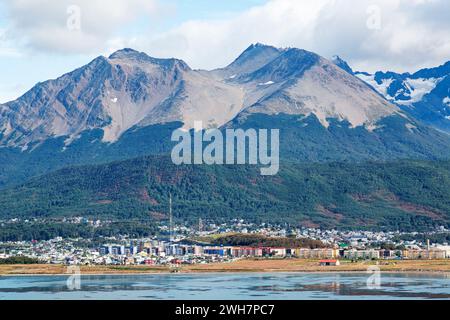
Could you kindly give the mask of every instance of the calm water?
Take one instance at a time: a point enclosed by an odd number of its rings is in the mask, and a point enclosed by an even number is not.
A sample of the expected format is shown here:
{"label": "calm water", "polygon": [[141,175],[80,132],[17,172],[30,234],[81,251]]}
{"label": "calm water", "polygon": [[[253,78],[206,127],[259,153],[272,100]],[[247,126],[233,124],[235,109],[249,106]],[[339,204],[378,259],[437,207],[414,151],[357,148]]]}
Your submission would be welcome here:
{"label": "calm water", "polygon": [[80,290],[70,290],[66,285],[67,277],[63,276],[40,276],[0,277],[0,299],[192,299],[196,300],[215,299],[250,299],[254,300],[263,299],[450,299],[450,275],[392,274],[382,274],[379,288],[367,288],[367,274],[341,274],[335,273],[319,274],[315,273],[235,274],[178,274],[156,275],[119,275],[81,276]]}

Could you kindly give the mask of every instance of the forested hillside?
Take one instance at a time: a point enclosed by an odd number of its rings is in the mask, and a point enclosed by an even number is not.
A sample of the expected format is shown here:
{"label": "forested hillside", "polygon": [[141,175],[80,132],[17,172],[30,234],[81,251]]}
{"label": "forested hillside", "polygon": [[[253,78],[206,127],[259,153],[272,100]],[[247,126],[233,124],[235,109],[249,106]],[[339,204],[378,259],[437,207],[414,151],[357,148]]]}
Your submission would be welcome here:
{"label": "forested hillside", "polygon": [[255,221],[287,222],[302,226],[322,227],[392,229],[413,230],[417,231],[439,225],[450,226],[450,161],[433,162],[417,161],[398,161],[394,163],[372,163],[350,164],[343,163],[303,164],[281,163],[279,175],[273,176],[261,176],[258,167],[242,166],[174,166],[167,157],[145,157],[102,165],[67,168],[36,178],[25,184],[3,191],[0,195],[0,217],[54,217],[80,215],[119,219],[143,219],[163,220],[167,218],[169,192],[173,194],[175,219],[193,221],[201,217],[205,219],[226,220],[237,217]]}

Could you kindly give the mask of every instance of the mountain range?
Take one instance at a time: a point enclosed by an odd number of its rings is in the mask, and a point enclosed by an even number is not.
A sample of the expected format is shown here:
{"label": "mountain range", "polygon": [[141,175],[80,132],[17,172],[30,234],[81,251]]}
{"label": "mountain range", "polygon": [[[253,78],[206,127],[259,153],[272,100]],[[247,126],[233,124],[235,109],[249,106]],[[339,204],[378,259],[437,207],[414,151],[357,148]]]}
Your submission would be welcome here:
{"label": "mountain range", "polygon": [[[440,161],[450,158],[449,95],[449,64],[412,73],[379,72],[372,74],[355,71],[338,55],[329,60],[310,51],[294,48],[278,48],[258,43],[251,45],[228,66],[213,70],[195,70],[182,60],[154,58],[132,49],[121,49],[108,57],[100,56],[87,64],[58,78],[37,84],[18,99],[0,105],[0,204],[0,216],[23,215],[37,216],[115,212],[121,218],[162,211],[158,206],[168,187],[161,182],[175,170],[166,156],[173,146],[170,137],[174,129],[191,130],[195,121],[202,121],[205,128],[280,129],[281,178],[268,178],[266,190],[255,187],[262,183],[246,167],[179,169],[192,175],[187,186],[203,180],[226,193],[208,197],[199,196],[204,190],[198,189],[193,200],[184,181],[176,187],[184,204],[182,210],[197,213],[207,208],[219,216],[255,214],[260,216],[302,218],[311,225],[341,226],[346,225],[375,225],[382,220],[384,225],[394,227],[406,221],[421,221],[427,225],[448,223],[448,197],[444,197],[441,188],[448,175],[446,162]],[[242,210],[229,209],[242,197],[232,191],[234,183],[245,186]],[[412,161],[392,172],[382,163],[404,160]],[[117,186],[114,192],[95,186]],[[381,182],[385,174],[397,182]],[[231,178],[235,173],[244,180],[238,183]],[[366,177],[363,170],[371,170],[377,173]],[[338,223],[326,222],[326,218],[339,218]],[[265,191],[269,196],[269,203],[260,197]],[[330,174],[334,168],[338,174],[338,181]],[[408,171],[408,178],[402,179],[402,169]],[[347,178],[355,176],[355,186]],[[442,178],[432,179],[433,173]],[[434,190],[425,198],[427,190]]]}
{"label": "mountain range", "polygon": [[339,161],[384,160],[396,158],[437,159],[450,156],[450,141],[448,135],[432,127],[414,112],[406,112],[404,107],[380,94],[370,82],[361,80],[362,74],[353,72],[347,64],[347,69],[314,53],[295,48],[277,48],[261,44],[254,44],[249,47],[227,67],[209,71],[191,69],[184,61],[177,59],[159,59],[131,49],[122,49],[106,57],[100,56],[84,66],[55,79],[39,83],[16,100],[0,105],[0,160],[3,164],[0,168],[0,187],[22,182],[31,177],[71,165],[101,163],[151,154],[164,154],[171,150],[170,134],[176,128],[191,129],[195,120],[202,120],[205,127],[281,128],[281,157],[293,161]]}
{"label": "mountain range", "polygon": [[398,109],[377,95],[360,81],[343,72],[329,61],[313,53],[294,48],[279,49],[258,44],[248,48],[230,65],[226,68],[209,72],[193,70],[183,61],[175,59],[156,59],[130,49],[117,51],[107,58],[100,56],[87,65],[57,79],[38,84],[17,100],[4,104],[1,108],[2,120],[0,126],[2,132],[1,143],[5,146],[20,147],[24,150],[35,147],[50,137],[66,137],[65,144],[69,144],[84,131],[98,128],[103,130],[102,142],[116,142],[124,132],[135,126],[140,127],[156,124],[181,121],[187,129],[192,128],[194,120],[201,120],[209,127],[220,127],[242,113],[287,114],[315,115],[325,128],[329,125],[328,118],[348,121],[352,127],[365,126],[372,131],[378,119],[398,113]]}
{"label": "mountain range", "polygon": [[412,73],[398,73],[390,71],[384,72],[379,70],[373,74],[365,72],[354,72],[347,62],[338,56],[335,56],[332,61],[338,66],[347,72],[358,77],[370,85],[388,100],[399,107],[407,114],[414,118],[443,132],[450,133],[450,61],[449,61],[438,67],[422,69]]}

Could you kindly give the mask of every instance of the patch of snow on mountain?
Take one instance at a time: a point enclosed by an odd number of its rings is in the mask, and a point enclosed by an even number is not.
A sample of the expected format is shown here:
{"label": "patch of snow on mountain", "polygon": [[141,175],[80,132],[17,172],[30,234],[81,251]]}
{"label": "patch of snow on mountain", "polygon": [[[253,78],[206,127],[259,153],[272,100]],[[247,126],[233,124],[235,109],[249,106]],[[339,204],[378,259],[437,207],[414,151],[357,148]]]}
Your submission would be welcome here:
{"label": "patch of snow on mountain", "polygon": [[383,127],[382,125],[378,125],[373,123],[368,123],[370,124],[366,124],[365,127],[368,130],[366,131],[373,132],[375,130]]}
{"label": "patch of snow on mountain", "polygon": [[426,78],[412,79],[408,78],[405,82],[405,85],[409,88],[411,92],[409,100],[403,101],[397,101],[397,103],[402,104],[406,104],[408,105],[413,103],[418,102],[427,94],[431,92],[442,79],[443,78],[432,78],[424,79]]}
{"label": "patch of snow on mountain", "polygon": [[268,81],[264,83],[260,83],[257,85],[261,86],[265,86],[274,84],[274,82],[272,81]]}
{"label": "patch of snow on mountain", "polygon": [[79,134],[75,134],[71,135],[67,138],[64,141],[64,148],[63,146],[62,150],[65,151],[67,147],[68,146],[74,141],[80,138],[82,136]]}
{"label": "patch of snow on mountain", "polygon": [[377,83],[374,78],[374,75],[370,75],[359,73],[356,76],[370,85],[374,88],[388,100],[394,101],[398,104],[405,105],[410,105],[417,102],[421,101],[424,96],[432,91],[443,78],[421,78],[415,79],[409,78],[405,79],[404,84],[411,92],[411,94],[405,92],[402,94],[410,99],[404,100],[397,99],[388,94],[388,89],[392,83],[394,79],[383,79],[381,84]]}
{"label": "patch of snow on mountain", "polygon": [[410,132],[413,132],[413,129],[417,129],[417,127],[410,123],[406,123],[405,126]]}
{"label": "patch of snow on mountain", "polygon": [[448,105],[446,106],[450,106],[450,97],[445,97],[443,100],[443,104]]}
{"label": "patch of snow on mountain", "polygon": [[388,88],[392,84],[393,80],[391,79],[383,79],[381,84],[378,84],[376,80],[375,82],[374,75],[367,75],[359,73],[356,76],[367,83],[375,89],[381,94],[385,97],[389,99],[393,99],[392,98],[387,92]]}

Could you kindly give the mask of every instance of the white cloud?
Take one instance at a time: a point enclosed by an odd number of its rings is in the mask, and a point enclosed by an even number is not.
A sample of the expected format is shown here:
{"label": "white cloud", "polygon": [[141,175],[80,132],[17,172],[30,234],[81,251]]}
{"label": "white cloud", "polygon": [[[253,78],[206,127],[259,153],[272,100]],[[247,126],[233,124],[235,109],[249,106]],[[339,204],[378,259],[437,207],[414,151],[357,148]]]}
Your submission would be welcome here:
{"label": "white cloud", "polygon": [[23,43],[28,47],[38,51],[62,53],[91,53],[95,51],[103,50],[110,40],[118,32],[137,20],[150,17],[156,11],[156,0],[110,0],[106,1],[96,0],[8,0],[5,4],[9,22],[7,33],[10,39]]}
{"label": "white cloud", "polygon": [[[450,1],[446,0],[288,0],[270,0],[264,5],[255,6],[248,10],[219,19],[210,19],[185,21],[176,27],[161,33],[152,32],[136,21],[161,11],[155,0],[111,0],[107,2],[100,0],[8,0],[9,18],[9,35],[18,42],[25,43],[35,50],[43,52],[91,53],[105,53],[124,47],[133,47],[159,57],[177,57],[186,60],[192,67],[209,69],[223,66],[229,63],[251,43],[260,42],[282,47],[292,46],[314,51],[326,57],[338,54],[348,61],[353,68],[366,71],[385,69],[400,71],[413,71],[421,67],[438,65],[450,59],[450,20],[448,16]],[[77,31],[67,30],[67,7],[73,3],[81,8],[81,29]],[[369,17],[368,8],[374,4],[380,8],[380,29],[369,29],[366,24]],[[131,31],[127,29],[130,25],[134,26]]]}
{"label": "white cloud", "polygon": [[[304,48],[309,48],[315,23],[323,6],[327,4],[329,0],[304,1],[299,6],[298,1],[286,0],[269,1],[266,5],[254,7],[230,19],[215,20],[189,21],[165,33],[149,38],[140,38],[136,41],[137,45],[153,54],[160,56],[173,56],[177,55],[184,59],[194,67],[203,68],[212,68],[222,66],[230,62],[239,53],[252,43],[261,42],[277,46],[298,46]],[[301,39],[297,36],[301,34]]]}
{"label": "white cloud", "polygon": [[[187,21],[178,27],[159,35],[140,37],[136,37],[131,44],[154,55],[163,56],[176,56],[184,59],[195,68],[213,68],[225,65],[252,42],[261,42],[278,46],[293,46],[313,51],[327,57],[337,54],[348,60],[357,69],[371,71],[382,69],[390,69],[400,71],[413,71],[421,67],[438,65],[450,59],[450,20],[447,15],[450,10],[450,0],[359,0],[355,1],[341,0],[271,0],[267,4],[255,7],[228,19]],[[380,10],[380,29],[368,29],[367,20],[371,17],[367,10],[376,3]]]}
{"label": "white cloud", "polygon": [[17,57],[22,56],[20,52],[8,38],[6,32],[7,34],[7,30],[4,28],[0,28],[0,57]]}

